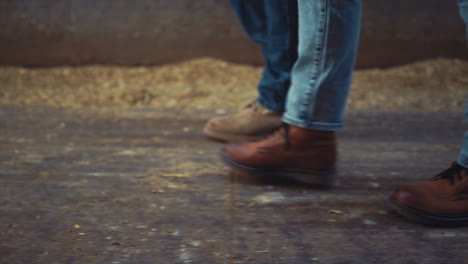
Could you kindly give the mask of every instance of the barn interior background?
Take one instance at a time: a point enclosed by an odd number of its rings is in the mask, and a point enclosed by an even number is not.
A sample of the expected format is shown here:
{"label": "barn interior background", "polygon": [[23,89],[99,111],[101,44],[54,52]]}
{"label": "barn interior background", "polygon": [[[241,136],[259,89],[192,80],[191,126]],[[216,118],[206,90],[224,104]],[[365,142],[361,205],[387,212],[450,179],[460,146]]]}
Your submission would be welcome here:
{"label": "barn interior background", "polygon": [[[9,104],[42,104],[58,106],[147,106],[210,109],[223,113],[225,107],[235,107],[255,97],[255,87],[261,72],[262,59],[258,47],[248,40],[227,1],[206,0],[202,1],[178,0],[171,1],[157,0],[110,0],[88,1],[65,0],[17,1],[0,0],[0,60],[1,102]],[[357,67],[362,70],[356,72],[349,108],[418,109],[426,110],[459,109],[463,104],[463,88],[467,83],[467,48],[464,24],[459,16],[455,1],[392,1],[377,0],[363,2],[363,22]],[[233,92],[237,95],[226,102],[224,94]],[[416,64],[393,68],[387,68],[415,62]]]}
{"label": "barn interior background", "polygon": [[[261,58],[254,45],[248,41],[227,1],[209,0],[198,1],[182,0],[165,1],[161,0],[106,0],[88,1],[66,0],[20,0],[14,1],[0,0],[0,63],[4,65],[19,65],[42,66],[102,64],[137,65],[155,65],[174,62],[202,56],[208,56],[248,64],[261,64]],[[391,1],[376,0],[363,2],[363,20],[358,67],[375,67],[395,65],[441,56],[450,57],[467,58],[464,26],[459,16],[455,1],[432,0],[428,1],[418,0],[408,2],[403,0]]]}

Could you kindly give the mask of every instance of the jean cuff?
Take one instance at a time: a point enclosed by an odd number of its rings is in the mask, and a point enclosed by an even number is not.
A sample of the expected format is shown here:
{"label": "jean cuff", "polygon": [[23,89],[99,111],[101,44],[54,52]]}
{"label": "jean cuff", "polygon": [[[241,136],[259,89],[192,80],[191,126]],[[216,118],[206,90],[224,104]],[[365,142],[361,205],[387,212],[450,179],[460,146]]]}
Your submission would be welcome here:
{"label": "jean cuff", "polygon": [[326,131],[335,131],[339,130],[343,127],[343,123],[339,123],[319,122],[308,122],[295,119],[290,117],[285,114],[284,114],[282,119],[285,123],[307,129],[319,130]]}

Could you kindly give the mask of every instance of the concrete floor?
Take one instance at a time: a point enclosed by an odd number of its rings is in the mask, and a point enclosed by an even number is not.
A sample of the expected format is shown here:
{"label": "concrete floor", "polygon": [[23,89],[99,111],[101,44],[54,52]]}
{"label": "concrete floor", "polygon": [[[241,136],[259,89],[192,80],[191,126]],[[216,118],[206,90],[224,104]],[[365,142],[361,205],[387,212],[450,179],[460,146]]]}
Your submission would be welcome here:
{"label": "concrete floor", "polygon": [[425,181],[450,165],[457,155],[463,130],[461,113],[387,112],[353,112],[348,114],[346,127],[340,134],[340,184],[332,190],[317,190],[291,182],[257,179],[235,173],[223,165],[218,156],[221,144],[207,140],[200,131],[209,113],[195,112],[191,114],[167,110],[133,109],[114,111],[79,110],[73,111],[41,107],[28,108],[0,106],[0,263],[257,263],[367,263],[435,263],[468,263],[468,228],[444,229],[421,226],[409,222],[390,211],[386,204],[386,198],[397,184]]}

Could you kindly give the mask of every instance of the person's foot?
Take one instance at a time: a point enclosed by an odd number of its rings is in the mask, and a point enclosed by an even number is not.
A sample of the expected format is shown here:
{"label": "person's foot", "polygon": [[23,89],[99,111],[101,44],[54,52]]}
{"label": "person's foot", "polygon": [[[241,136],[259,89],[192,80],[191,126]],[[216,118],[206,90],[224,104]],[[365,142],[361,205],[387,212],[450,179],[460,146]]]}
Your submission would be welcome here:
{"label": "person's foot", "polygon": [[222,141],[257,140],[269,134],[278,129],[281,123],[282,114],[275,113],[263,107],[255,101],[244,106],[236,113],[222,117],[214,118],[208,121],[203,130],[203,133],[210,138]]}
{"label": "person's foot", "polygon": [[335,165],[337,157],[336,137],[334,132],[330,131],[319,131],[306,129],[286,124],[283,124],[280,129],[270,136],[262,140],[254,142],[239,142],[227,144],[222,151],[222,159],[232,168],[249,173],[288,178],[305,183],[330,187],[333,185],[336,175]]}
{"label": "person's foot", "polygon": [[468,226],[468,169],[454,162],[451,167],[436,176],[429,182],[419,184],[398,186],[390,197],[390,201],[393,208],[401,214],[418,223],[428,225],[445,227]]}

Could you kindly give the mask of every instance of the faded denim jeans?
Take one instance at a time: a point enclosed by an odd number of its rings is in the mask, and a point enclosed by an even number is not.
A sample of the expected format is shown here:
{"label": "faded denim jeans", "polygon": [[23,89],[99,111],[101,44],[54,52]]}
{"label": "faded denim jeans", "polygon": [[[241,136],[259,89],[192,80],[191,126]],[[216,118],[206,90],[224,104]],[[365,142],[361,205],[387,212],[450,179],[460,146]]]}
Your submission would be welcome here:
{"label": "faded denim jeans", "polygon": [[261,46],[265,64],[264,70],[258,86],[258,91],[259,95],[257,101],[264,107],[274,112],[280,113],[284,112],[286,97],[290,86],[291,70],[297,58],[297,0],[230,0],[231,4],[250,39]]}
{"label": "faded denim jeans", "polygon": [[298,57],[292,72],[291,86],[286,101],[286,110],[283,116],[283,121],[289,124],[310,129],[335,131],[343,126],[344,111],[350,88],[352,75],[354,67],[359,37],[361,12],[361,0],[298,0],[299,20],[299,34]]}
{"label": "faded denim jeans", "polygon": [[[468,168],[468,131],[466,131],[464,135],[462,149],[458,158],[457,163],[458,163],[466,168]],[[465,23],[467,27],[466,29],[467,35],[467,49],[468,47],[468,0],[459,0],[457,1],[459,8],[460,14]],[[465,103],[465,110],[464,117],[465,123],[468,123],[468,91],[467,93],[467,97]]]}
{"label": "faded denim jeans", "polygon": [[[284,121],[294,125],[314,129],[335,130],[341,128],[344,110],[349,91],[350,83],[356,55],[360,24],[360,0],[231,0],[232,5],[251,40],[261,45],[265,66],[258,88],[259,96],[257,100],[261,105],[270,110],[279,113],[284,113]],[[300,41],[298,45],[298,33]],[[299,9],[299,19],[297,13]]]}

